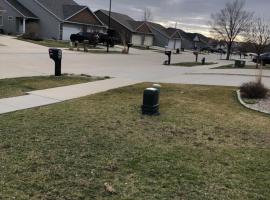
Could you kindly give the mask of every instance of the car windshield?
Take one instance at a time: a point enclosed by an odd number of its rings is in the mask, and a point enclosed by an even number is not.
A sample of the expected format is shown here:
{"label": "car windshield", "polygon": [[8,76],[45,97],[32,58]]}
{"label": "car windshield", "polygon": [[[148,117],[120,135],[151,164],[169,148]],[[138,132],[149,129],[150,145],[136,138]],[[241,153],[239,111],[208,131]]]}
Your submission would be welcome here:
{"label": "car windshield", "polygon": [[269,57],[270,55],[270,53],[265,53],[260,56],[266,57]]}

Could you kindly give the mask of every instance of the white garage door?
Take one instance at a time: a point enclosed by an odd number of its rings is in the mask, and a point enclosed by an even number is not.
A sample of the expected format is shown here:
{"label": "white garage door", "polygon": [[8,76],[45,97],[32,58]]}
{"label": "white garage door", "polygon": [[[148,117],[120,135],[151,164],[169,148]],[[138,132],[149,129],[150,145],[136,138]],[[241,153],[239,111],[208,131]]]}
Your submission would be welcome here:
{"label": "white garage door", "polygon": [[170,49],[181,49],[181,40],[169,40],[168,47]]}
{"label": "white garage door", "polygon": [[175,43],[175,41],[173,40],[169,40],[168,47],[170,49],[174,49]]}
{"label": "white garage door", "polygon": [[141,46],[142,44],[142,36],[140,35],[133,34],[132,37],[132,44],[135,46]]}
{"label": "white garage door", "polygon": [[181,40],[176,40],[175,47],[175,49],[181,49]]}
{"label": "white garage door", "polygon": [[153,36],[145,36],[144,45],[147,46],[152,46],[153,44]]}
{"label": "white garage door", "polygon": [[82,30],[82,26],[78,25],[68,24],[64,24],[63,27],[63,35],[62,39],[65,40],[70,40],[70,36],[71,34],[75,34],[81,32]]}

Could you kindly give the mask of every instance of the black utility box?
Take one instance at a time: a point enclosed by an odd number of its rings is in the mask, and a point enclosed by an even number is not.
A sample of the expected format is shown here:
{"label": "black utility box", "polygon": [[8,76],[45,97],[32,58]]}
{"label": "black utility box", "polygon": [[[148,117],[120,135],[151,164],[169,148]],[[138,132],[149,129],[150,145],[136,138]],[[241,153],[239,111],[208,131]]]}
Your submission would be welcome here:
{"label": "black utility box", "polygon": [[148,88],[144,90],[143,98],[142,113],[142,114],[147,115],[159,115],[159,99],[160,91],[158,89],[154,88]]}

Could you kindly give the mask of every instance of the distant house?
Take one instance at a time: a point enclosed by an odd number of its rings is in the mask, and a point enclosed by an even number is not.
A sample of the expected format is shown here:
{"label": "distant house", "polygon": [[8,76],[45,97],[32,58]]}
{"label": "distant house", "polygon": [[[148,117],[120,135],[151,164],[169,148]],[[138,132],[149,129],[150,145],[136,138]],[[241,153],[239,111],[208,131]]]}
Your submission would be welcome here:
{"label": "distant house", "polygon": [[[134,46],[152,46],[153,44],[154,36],[146,22],[142,22],[136,21],[127,15],[115,12],[111,12],[111,29],[115,30],[118,34],[121,40],[125,40],[125,42],[129,43],[133,43]],[[96,16],[105,24],[108,26],[109,24],[109,12],[105,10],[99,10],[95,12]]]}
{"label": "distant house", "polygon": [[0,8],[0,33],[3,32],[3,18],[4,10],[1,6]]}
{"label": "distant house", "polygon": [[170,28],[168,29],[159,24],[151,22],[146,22],[151,31],[154,35],[154,46],[157,46],[172,49],[172,50],[177,49],[181,49],[182,47],[182,38],[181,34],[179,30]]}
{"label": "distant house", "polygon": [[106,28],[104,25],[88,7],[79,5],[73,0],[0,0],[0,5],[6,12],[2,15],[3,21],[2,29],[7,33],[12,34],[16,34],[31,33],[43,38],[65,40],[69,40],[71,34],[76,33],[83,31],[101,32],[105,32]]}
{"label": "distant house", "polygon": [[209,38],[208,38],[201,34],[197,33],[187,33],[187,36],[191,39],[189,40],[193,41],[193,45],[192,49],[197,49],[199,50],[206,47],[209,47]]}

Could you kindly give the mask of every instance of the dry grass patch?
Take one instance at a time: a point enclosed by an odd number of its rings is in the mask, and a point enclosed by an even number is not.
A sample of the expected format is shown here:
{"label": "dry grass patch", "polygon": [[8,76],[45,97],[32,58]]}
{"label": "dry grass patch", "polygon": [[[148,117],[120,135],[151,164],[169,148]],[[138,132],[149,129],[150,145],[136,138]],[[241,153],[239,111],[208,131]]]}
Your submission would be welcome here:
{"label": "dry grass patch", "polygon": [[[224,87],[181,85],[163,85],[161,93],[161,115],[155,117],[141,116],[140,111],[143,89],[151,84],[141,84],[110,91],[63,103],[4,115],[0,116],[0,146],[1,168],[0,197],[4,199],[12,198],[23,199],[136,199],[231,199],[243,200],[248,199],[270,199],[270,193],[270,130],[270,120],[268,116],[248,110],[239,105],[235,96],[234,88]],[[110,194],[103,189],[106,182],[115,189],[116,194]]]}

